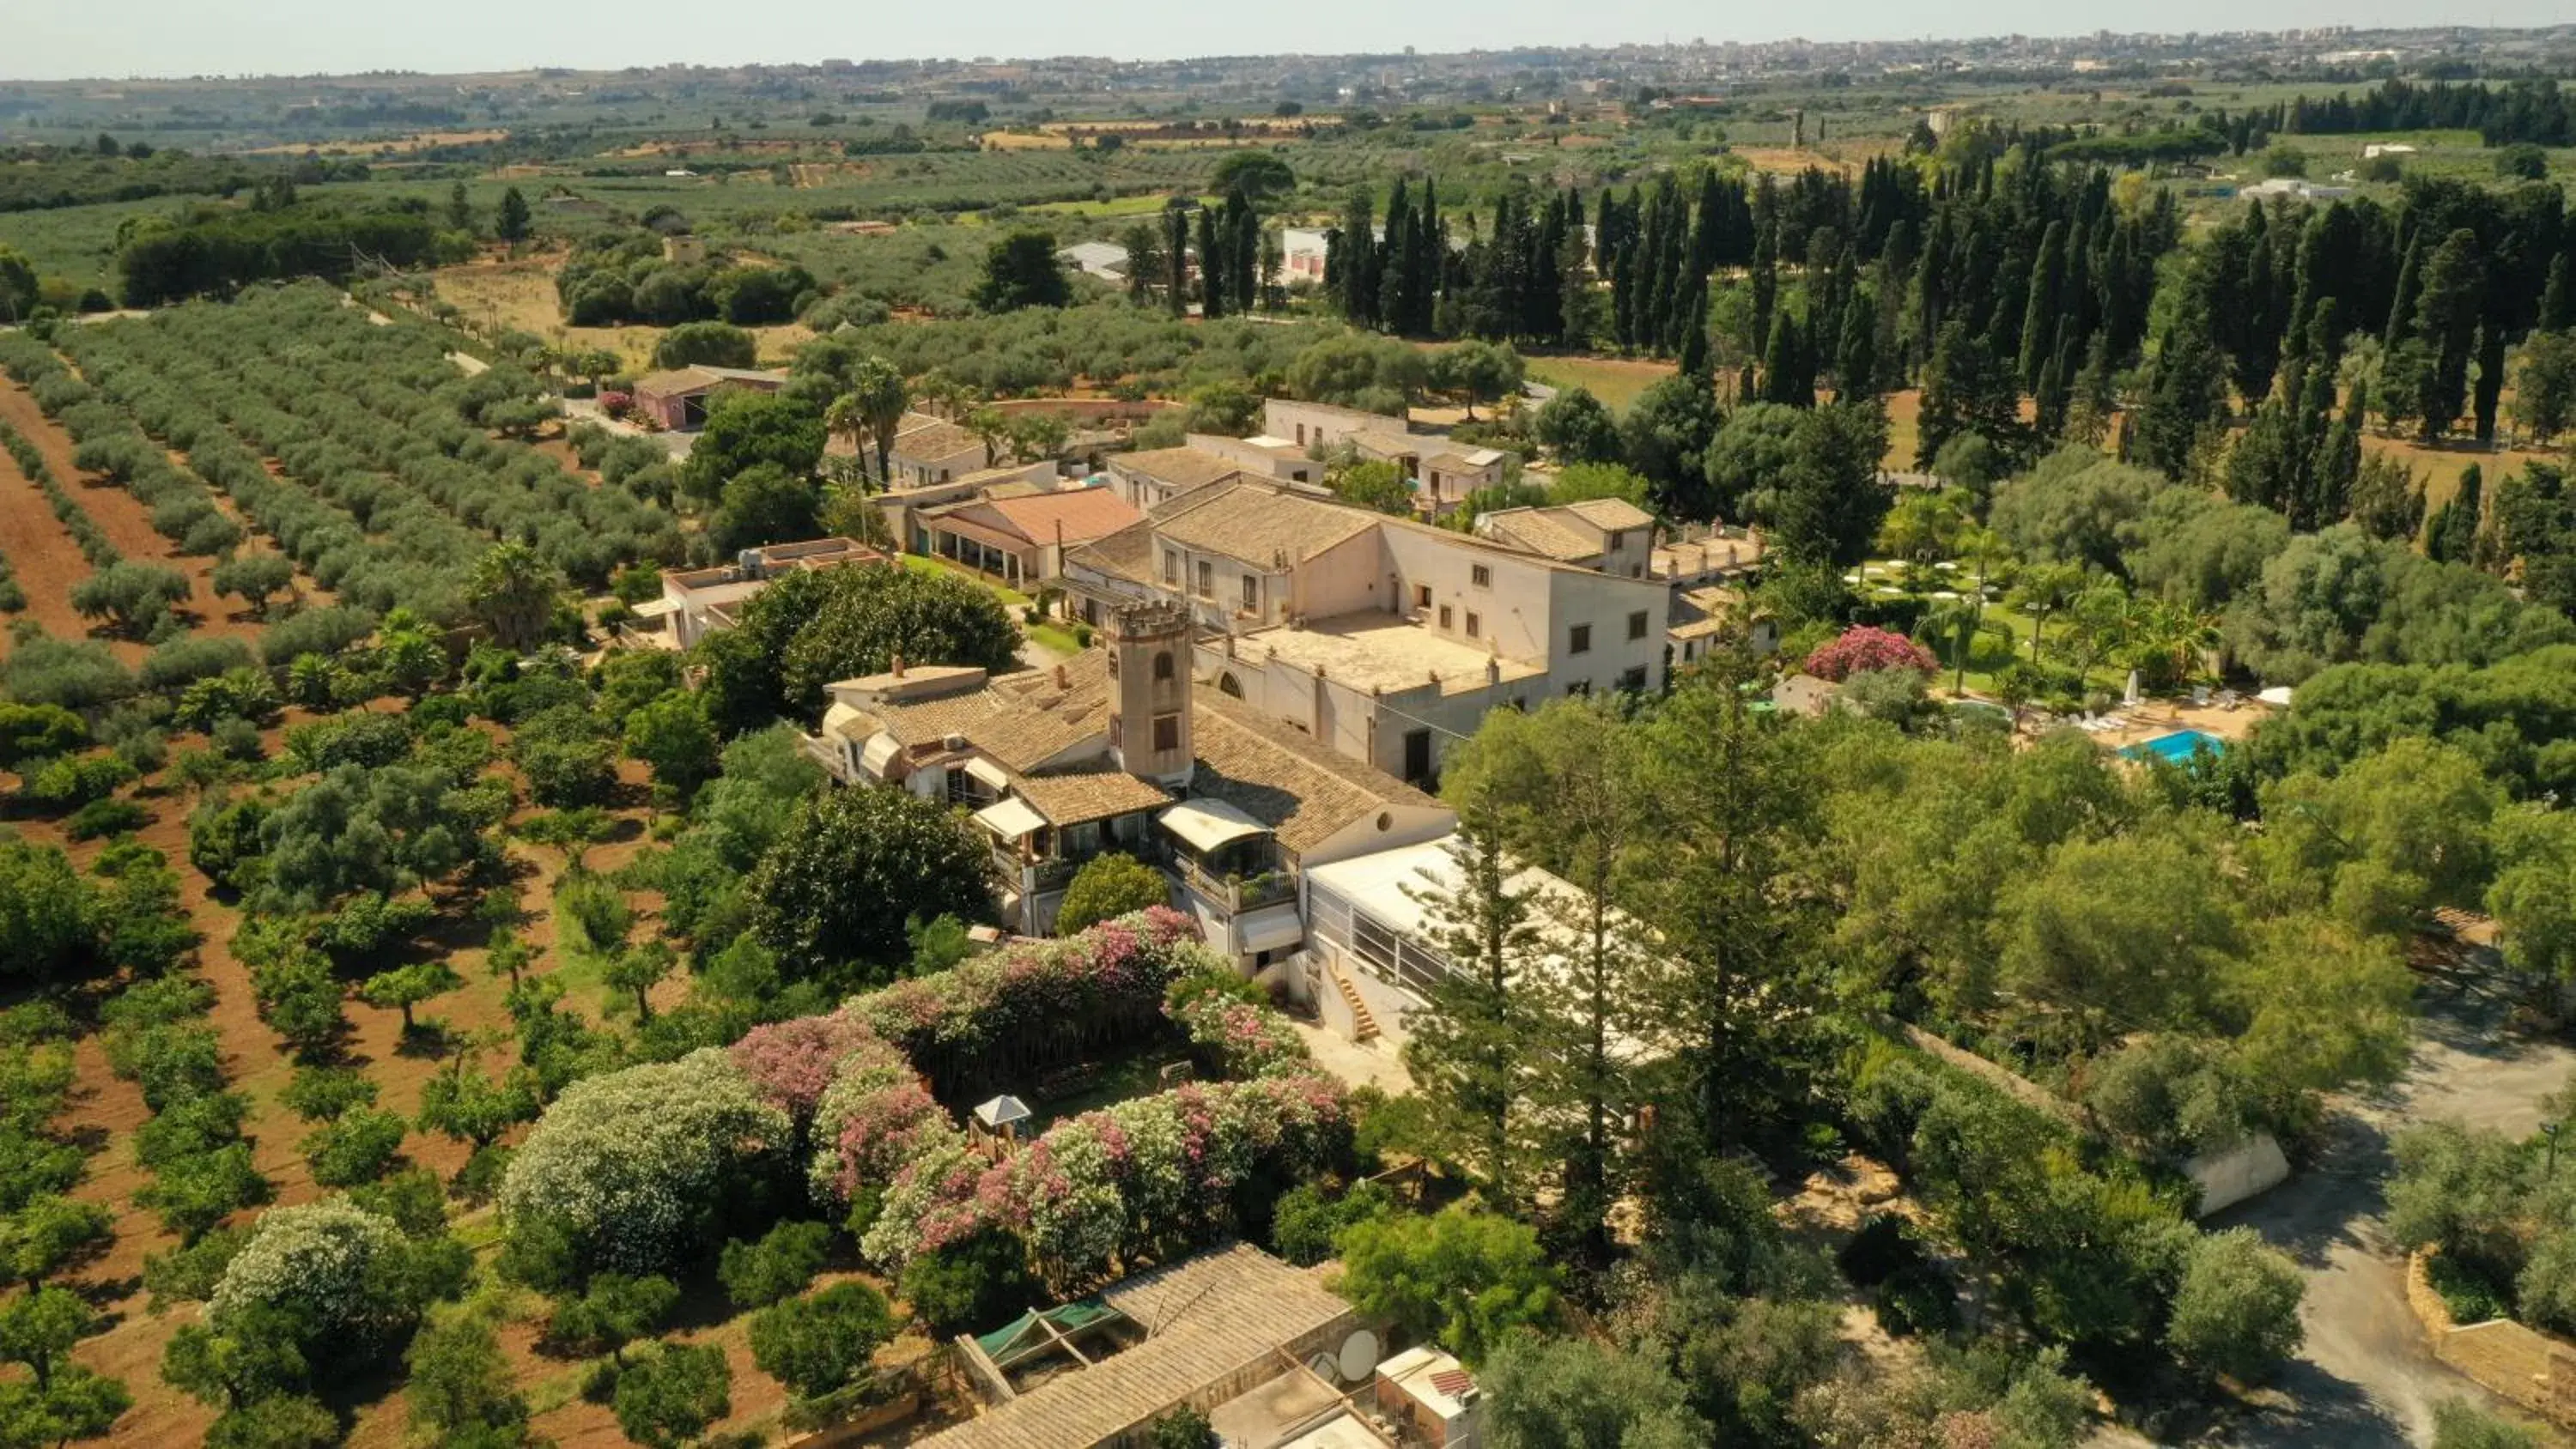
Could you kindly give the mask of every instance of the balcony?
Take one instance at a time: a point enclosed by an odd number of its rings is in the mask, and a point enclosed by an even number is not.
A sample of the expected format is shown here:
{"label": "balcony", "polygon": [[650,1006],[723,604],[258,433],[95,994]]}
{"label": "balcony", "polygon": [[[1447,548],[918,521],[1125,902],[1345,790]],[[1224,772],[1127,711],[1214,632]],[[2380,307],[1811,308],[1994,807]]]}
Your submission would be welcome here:
{"label": "balcony", "polygon": [[1219,876],[1186,855],[1176,851],[1170,855],[1169,867],[1189,888],[1234,916],[1295,899],[1297,882],[1285,870],[1269,869],[1248,878],[1231,874]]}
{"label": "balcony", "polygon": [[1012,852],[997,848],[991,852],[995,870],[1010,888],[1026,895],[1044,894],[1064,889],[1084,862],[1052,858],[1024,861]]}

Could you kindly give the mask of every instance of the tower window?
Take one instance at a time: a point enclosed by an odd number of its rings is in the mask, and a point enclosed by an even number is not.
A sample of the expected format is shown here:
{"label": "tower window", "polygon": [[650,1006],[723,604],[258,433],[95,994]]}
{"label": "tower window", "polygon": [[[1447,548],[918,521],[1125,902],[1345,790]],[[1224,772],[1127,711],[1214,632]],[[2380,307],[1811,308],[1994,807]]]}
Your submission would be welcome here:
{"label": "tower window", "polygon": [[1180,745],[1180,715],[1173,714],[1158,716],[1153,720],[1153,748],[1157,753],[1177,750]]}
{"label": "tower window", "polygon": [[1168,651],[1159,651],[1154,657],[1152,669],[1152,677],[1155,682],[1168,682],[1174,677],[1174,664],[1173,655]]}

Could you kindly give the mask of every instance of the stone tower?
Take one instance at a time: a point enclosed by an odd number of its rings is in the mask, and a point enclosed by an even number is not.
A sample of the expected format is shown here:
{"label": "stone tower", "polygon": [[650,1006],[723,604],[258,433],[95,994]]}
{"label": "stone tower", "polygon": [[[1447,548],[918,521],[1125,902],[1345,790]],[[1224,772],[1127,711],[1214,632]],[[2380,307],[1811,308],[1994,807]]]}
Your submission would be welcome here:
{"label": "stone tower", "polygon": [[1152,602],[1123,605],[1110,614],[1106,635],[1111,693],[1110,739],[1113,756],[1122,771],[1174,790],[1188,785],[1194,768],[1191,722],[1191,615],[1185,603]]}

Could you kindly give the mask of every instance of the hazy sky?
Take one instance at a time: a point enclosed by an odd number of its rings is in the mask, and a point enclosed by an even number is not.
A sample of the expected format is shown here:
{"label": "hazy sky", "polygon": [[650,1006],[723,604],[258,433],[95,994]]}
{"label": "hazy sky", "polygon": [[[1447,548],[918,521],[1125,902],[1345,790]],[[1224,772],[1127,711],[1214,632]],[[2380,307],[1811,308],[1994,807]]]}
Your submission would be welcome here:
{"label": "hazy sky", "polygon": [[1315,0],[1299,5],[1210,4],[1181,0],[984,0],[964,5],[892,0],[780,0],[748,5],[696,0],[454,0],[400,7],[331,0],[0,0],[0,77],[16,79],[214,74],[298,74],[385,69],[448,72],[554,65],[595,68],[680,61],[709,64],[937,56],[1089,54],[1144,58],[1215,54],[1465,48],[1671,40],[1865,39],[1932,35],[2079,34],[2102,28],[2177,31],[2322,25],[2557,24],[2571,0],[2511,0],[2450,6],[2426,0],[2165,0],[2151,7],[2094,0],[1984,0],[1974,5],[1852,0],[1831,4],[1713,4],[1668,0]]}

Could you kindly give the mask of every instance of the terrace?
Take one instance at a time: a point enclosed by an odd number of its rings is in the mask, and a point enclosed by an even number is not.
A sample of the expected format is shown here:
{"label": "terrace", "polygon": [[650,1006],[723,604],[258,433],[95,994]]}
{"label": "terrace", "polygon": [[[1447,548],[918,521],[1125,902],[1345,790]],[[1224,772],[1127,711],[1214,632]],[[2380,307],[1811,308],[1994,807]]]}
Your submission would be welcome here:
{"label": "terrace", "polygon": [[[1341,684],[1363,690],[1400,692],[1437,682],[1443,695],[1460,694],[1544,675],[1543,668],[1449,639],[1400,616],[1378,611],[1359,611],[1297,625],[1281,625],[1241,635],[1236,647],[1256,657],[1264,650],[1301,669],[1322,672]],[[1499,671],[1499,679],[1489,679],[1489,671]]]}

